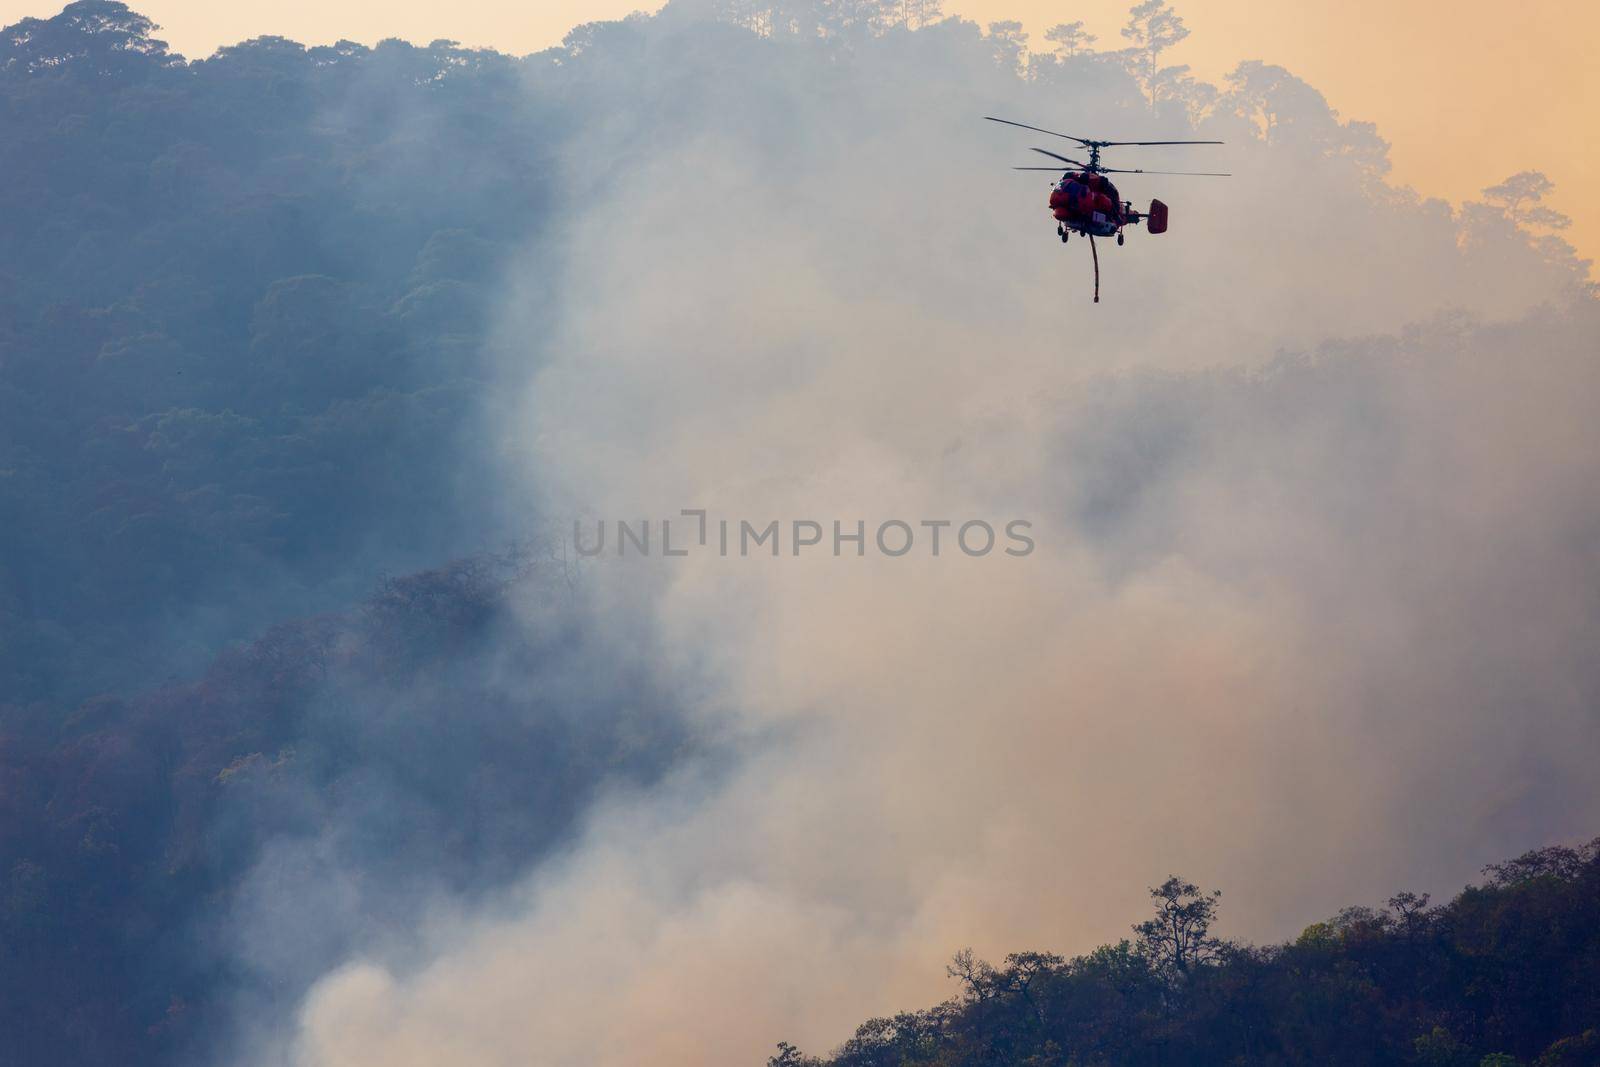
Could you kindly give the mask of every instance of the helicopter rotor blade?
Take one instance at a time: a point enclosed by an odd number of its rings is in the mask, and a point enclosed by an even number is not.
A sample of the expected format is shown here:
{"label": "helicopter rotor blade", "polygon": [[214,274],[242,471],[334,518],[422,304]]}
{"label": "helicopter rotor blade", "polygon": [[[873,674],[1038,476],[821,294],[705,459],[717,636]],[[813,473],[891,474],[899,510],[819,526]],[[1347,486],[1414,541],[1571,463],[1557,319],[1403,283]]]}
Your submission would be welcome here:
{"label": "helicopter rotor blade", "polygon": [[1179,172],[1156,170],[1134,169],[1102,168],[1102,172],[1107,173],[1132,174],[1147,174],[1173,176],[1215,176],[1220,177],[1233,176],[1228,172]]}
{"label": "helicopter rotor blade", "polygon": [[1071,168],[1036,166],[1015,166],[1010,169],[1021,171],[1046,171],[1054,173],[1069,173]]}
{"label": "helicopter rotor blade", "polygon": [[990,116],[983,116],[987,120],[1010,125],[1075,141],[1081,144],[1088,145],[1090,142],[1078,137],[1044,129],[1013,121]]}
{"label": "helicopter rotor blade", "polygon": [[1087,139],[993,116],[984,116],[985,119],[1075,141],[1085,146],[1107,147],[1114,146],[1163,146],[1221,144],[1226,142],[1215,140],[1173,140],[1151,141],[1111,141]]}
{"label": "helicopter rotor blade", "polygon": [[1173,141],[1150,141],[1130,142],[1108,141],[1095,142],[1103,147],[1108,146],[1146,146],[1179,145],[1222,144],[1226,142],[1211,140],[1177,140]]}
{"label": "helicopter rotor blade", "polygon": [[1088,165],[1050,151],[1035,147],[1031,150],[1046,156],[1072,165],[1076,167],[1087,167]]}

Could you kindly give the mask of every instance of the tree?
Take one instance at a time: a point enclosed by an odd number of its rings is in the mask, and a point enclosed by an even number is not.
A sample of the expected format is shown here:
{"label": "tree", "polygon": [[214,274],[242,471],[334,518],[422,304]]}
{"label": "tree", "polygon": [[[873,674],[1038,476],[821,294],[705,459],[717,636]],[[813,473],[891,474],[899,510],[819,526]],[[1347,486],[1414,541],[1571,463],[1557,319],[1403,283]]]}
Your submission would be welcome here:
{"label": "tree", "polygon": [[1128,22],[1121,31],[1121,35],[1130,42],[1127,57],[1130,71],[1144,89],[1151,108],[1155,107],[1161,69],[1160,54],[1188,37],[1190,31],[1184,26],[1183,21],[1166,0],[1145,0],[1130,10]]}
{"label": "tree", "polygon": [[768,1058],[766,1067],[808,1067],[817,1061],[804,1056],[797,1047],[786,1041],[780,1041],[777,1045],[777,1050],[774,1055]]}
{"label": "tree", "polygon": [[1220,890],[1205,894],[1197,886],[1174,875],[1149,891],[1157,909],[1154,917],[1134,926],[1140,950],[1161,968],[1179,977],[1186,977],[1198,967],[1216,959],[1222,943],[1210,936],[1209,929],[1216,916]]}
{"label": "tree", "polygon": [[[1571,221],[1569,217],[1540,203],[1554,187],[1554,183],[1541,172],[1528,170],[1516,173],[1499,184],[1483,189],[1486,202],[1504,213],[1506,217],[1521,225],[1556,230],[1567,229]],[[1503,865],[1510,870],[1516,863],[1526,861],[1529,857]]]}
{"label": "tree", "polygon": [[1392,896],[1387,902],[1388,907],[1398,916],[1403,927],[1410,928],[1419,922],[1425,915],[1430,898],[1430,894],[1417,894],[1409,891],[1405,891]]}
{"label": "tree", "polygon": [[896,14],[895,5],[887,0],[821,0],[816,5],[824,31],[829,35],[863,36],[880,34],[895,21]]}
{"label": "tree", "polygon": [[915,29],[937,22],[942,16],[942,0],[898,0],[896,7],[899,21],[909,27]]}
{"label": "tree", "polygon": [[1057,24],[1044,33],[1045,39],[1055,45],[1056,54],[1064,58],[1082,54],[1090,50],[1097,37],[1083,30],[1084,24],[1081,20],[1068,23]]}
{"label": "tree", "polygon": [[1187,64],[1162,67],[1156,73],[1154,82],[1150,89],[1152,98],[1157,101],[1175,100],[1182,104],[1192,121],[1196,120],[1215,104],[1219,94],[1214,86],[1195,77]]}
{"label": "tree", "polygon": [[1059,974],[1065,963],[1064,957],[1053,953],[1032,951],[1008,954],[1003,978],[1006,990],[1020,997],[1035,1022],[1042,1026],[1045,1022],[1044,1012],[1034,993],[1034,987]]}
{"label": "tree", "polygon": [[1013,20],[991,22],[988,26],[988,39],[991,44],[997,62],[1007,70],[1015,71],[1021,68],[1026,50],[1027,36],[1021,23]]}
{"label": "tree", "polygon": [[1470,1047],[1458,1038],[1447,1028],[1435,1025],[1431,1031],[1415,1038],[1414,1043],[1415,1057],[1417,1062],[1438,1067],[1467,1067],[1473,1060]]}
{"label": "tree", "polygon": [[947,976],[958,979],[963,985],[968,1001],[981,1003],[987,1001],[995,993],[998,982],[996,972],[990,964],[976,958],[970,947],[956,952],[946,968]]}
{"label": "tree", "polygon": [[26,18],[10,28],[0,46],[0,70],[35,73],[47,70],[64,70],[99,75],[120,75],[126,77],[147,66],[166,67],[182,63],[181,57],[168,54],[166,42],[154,38],[151,33],[158,28],[149,18],[130,10],[124,3],[107,0],[77,0],[51,19]]}

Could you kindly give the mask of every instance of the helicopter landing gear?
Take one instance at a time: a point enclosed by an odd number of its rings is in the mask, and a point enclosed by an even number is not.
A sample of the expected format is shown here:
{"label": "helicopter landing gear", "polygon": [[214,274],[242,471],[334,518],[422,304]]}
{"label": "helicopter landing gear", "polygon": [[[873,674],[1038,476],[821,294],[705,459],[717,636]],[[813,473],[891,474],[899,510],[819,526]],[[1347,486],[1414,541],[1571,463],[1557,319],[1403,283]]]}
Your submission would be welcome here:
{"label": "helicopter landing gear", "polygon": [[1116,238],[1116,243],[1121,247],[1124,243],[1124,234],[1119,231]]}
{"label": "helicopter landing gear", "polygon": [[1058,234],[1062,243],[1067,243],[1069,238],[1069,231],[1063,226],[1058,226]]}

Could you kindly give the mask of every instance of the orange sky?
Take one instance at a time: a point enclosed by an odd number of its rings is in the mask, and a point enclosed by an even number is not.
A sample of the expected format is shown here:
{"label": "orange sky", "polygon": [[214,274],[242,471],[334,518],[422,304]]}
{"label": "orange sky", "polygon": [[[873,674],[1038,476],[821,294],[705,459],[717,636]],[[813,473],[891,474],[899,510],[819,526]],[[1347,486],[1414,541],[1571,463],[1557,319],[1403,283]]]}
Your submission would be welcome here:
{"label": "orange sky", "polygon": [[[1241,59],[1260,58],[1285,66],[1319,88],[1345,117],[1373,120],[1391,144],[1395,179],[1456,202],[1520,169],[1543,169],[1558,186],[1553,205],[1575,218],[1569,237],[1588,257],[1600,250],[1600,205],[1581,191],[1600,188],[1600,149],[1595,148],[1595,114],[1600,111],[1600,65],[1587,53],[1600,38],[1600,4],[1592,0],[1531,0],[1511,6],[1472,0],[1178,0],[1176,6],[1194,32],[1172,55],[1213,80]],[[174,48],[193,57],[206,54],[217,45],[269,32],[317,43],[344,37],[369,42],[391,35],[424,42],[441,36],[519,53],[547,47],[578,22],[619,17],[635,7],[655,7],[651,0],[551,0],[533,5],[502,0],[457,0],[449,4],[404,0],[234,0],[225,4],[195,0],[132,0],[131,5],[155,19]],[[1036,33],[1061,21],[1083,20],[1105,48],[1116,47],[1128,0],[946,0],[946,11],[981,21],[1017,17]],[[55,11],[54,4],[0,0],[0,23]]]}
{"label": "orange sky", "polygon": [[[1394,180],[1458,203],[1519,169],[1542,169],[1557,185],[1552,205],[1574,217],[1568,236],[1586,257],[1600,253],[1600,205],[1582,191],[1600,188],[1600,149],[1595,148],[1596,113],[1600,111],[1600,68],[1591,53],[1600,36],[1600,4],[1592,0],[1534,0],[1510,6],[1469,0],[1260,0],[1176,0],[1193,34],[1172,52],[1173,61],[1190,63],[1199,75],[1215,81],[1241,59],[1263,59],[1284,66],[1321,90],[1343,117],[1373,121],[1390,144]],[[1059,14],[1065,5],[1036,0],[951,0],[950,9],[979,19],[1002,7],[1036,31],[1056,22],[1082,19],[1103,48],[1116,47],[1127,4],[1115,0],[1082,0],[1069,6],[1071,18]]]}

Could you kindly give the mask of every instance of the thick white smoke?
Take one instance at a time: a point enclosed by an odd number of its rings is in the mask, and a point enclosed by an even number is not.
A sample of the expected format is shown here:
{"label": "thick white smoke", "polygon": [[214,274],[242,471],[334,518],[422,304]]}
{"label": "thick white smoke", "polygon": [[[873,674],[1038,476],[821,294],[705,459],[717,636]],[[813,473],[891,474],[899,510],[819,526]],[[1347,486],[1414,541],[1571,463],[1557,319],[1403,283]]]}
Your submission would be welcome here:
{"label": "thick white smoke", "polygon": [[[1215,153],[1126,160],[1155,167],[1233,170],[1233,180],[1128,178],[1123,192],[1172,204],[1172,233],[1101,246],[1104,301],[1091,306],[1088,248],[1052,237],[1042,175],[1015,175],[1031,136],[979,121],[986,111],[1107,137],[1188,133],[1182,119],[1141,114],[1130,88],[1088,67],[1027,86],[993,65],[974,29],[953,24],[833,51],[664,19],[636,25],[594,78],[628,76],[630,110],[609,114],[574,165],[559,355],[533,376],[511,435],[550,511],[608,521],[672,518],[675,542],[695,527],[680,509],[781,527],[781,554],[595,560],[586,573],[608,611],[655,620],[674,670],[704,681],[703,720],[744,754],[737,766],[689,770],[659,793],[619,796],[594,814],[581,841],[487,913],[442,918],[410,969],[354,961],[313,990],[296,1043],[303,1064],[754,1064],[782,1037],[821,1051],[867,1017],[944,997],[942,962],[955,948],[1080,950],[1121,935],[1142,910],[1143,888],[1175,870],[1223,891],[1230,934],[1266,938],[1403,887],[1449,891],[1486,862],[1545,839],[1592,832],[1600,805],[1594,785],[1600,445],[1596,312],[1571,262],[1548,258],[1486,208],[1475,222],[1376,183],[1369,144],[1298,85],[1258,103],[1226,98],[1196,132],[1230,142]],[[1029,520],[1036,549],[1025,557],[928,551],[922,520]],[[867,522],[868,554],[791,553],[792,521]],[[876,524],[892,518],[917,530],[915,550],[891,559],[869,544]],[[620,158],[627,172],[596,183],[582,176]],[[1267,140],[1251,107],[1277,109]]]}

